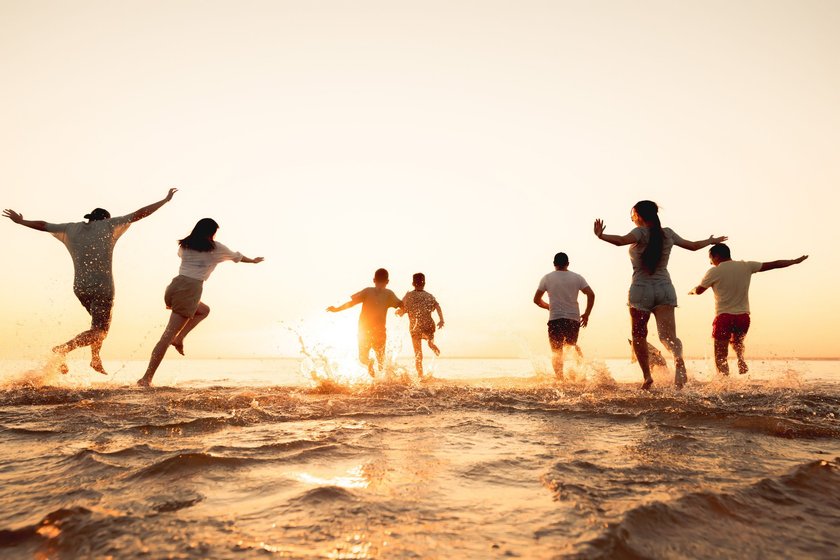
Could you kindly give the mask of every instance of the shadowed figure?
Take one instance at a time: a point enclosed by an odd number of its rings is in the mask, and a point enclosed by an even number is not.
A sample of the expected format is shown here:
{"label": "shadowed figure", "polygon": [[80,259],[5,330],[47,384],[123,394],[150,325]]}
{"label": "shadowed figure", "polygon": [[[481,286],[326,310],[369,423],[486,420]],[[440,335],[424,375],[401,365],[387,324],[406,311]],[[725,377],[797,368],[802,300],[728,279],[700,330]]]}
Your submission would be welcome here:
{"label": "shadowed figure", "polygon": [[660,340],[675,358],[675,387],[682,388],[687,380],[682,343],[677,336],[675,317],[677,298],[667,267],[671,251],[674,246],[693,251],[724,241],[726,237],[713,237],[698,241],[685,241],[671,229],[661,226],[656,203],[644,199],[631,208],[631,219],[636,227],[624,236],[605,234],[605,223],[597,218],[594,224],[594,233],[600,239],[617,246],[631,245],[629,251],[633,272],[631,284],[628,294],[628,304],[631,316],[633,348],[644,378],[642,389],[648,390],[654,382],[651,376],[647,342],[648,324],[651,314],[655,317]]}
{"label": "shadowed figure", "polygon": [[[588,325],[588,321],[594,304],[595,296],[594,292],[582,276],[569,270],[569,259],[566,253],[560,252],[555,255],[553,261],[555,270],[542,278],[535,293],[533,300],[538,307],[549,310],[548,336],[552,354],[552,364],[557,380],[564,380],[563,363],[564,346],[573,346],[579,357],[583,357],[578,343],[579,329]],[[579,310],[578,297],[581,292],[585,294],[587,299],[586,309],[582,315]],[[545,302],[543,297],[547,292],[549,301]]]}
{"label": "shadowed figure", "polygon": [[201,301],[204,281],[208,279],[218,263],[226,261],[249,263],[261,263],[264,257],[249,258],[228,248],[213,239],[219,227],[215,221],[209,218],[202,218],[194,227],[188,236],[180,240],[178,254],[181,260],[178,276],[174,278],[166,289],[164,296],[166,307],[172,311],[167,325],[162,335],[152,352],[146,372],[136,384],[147,387],[151,385],[154,375],[171,344],[180,354],[184,355],[184,339],[195,327],[209,315],[210,308]]}
{"label": "shadowed figure", "polygon": [[63,357],[72,350],[85,346],[91,346],[91,367],[100,373],[107,374],[102,364],[100,351],[110,327],[115,294],[115,288],[112,270],[113,252],[116,243],[132,223],[150,215],[171,200],[177,189],[171,188],[163,199],[126,215],[112,218],[107,210],[98,207],[84,217],[88,222],[79,222],[55,224],[39,220],[27,220],[20,214],[10,209],[4,210],[3,215],[16,223],[36,230],[50,233],[64,244],[72,259],[74,267],[73,291],[77,298],[91,316],[91,327],[68,341],[53,348],[54,352],[62,357],[60,368],[63,374],[68,371]]}
{"label": "shadowed figure", "polygon": [[383,371],[385,363],[386,333],[386,324],[387,312],[390,307],[401,308],[403,303],[387,286],[389,282],[389,273],[385,268],[376,269],[373,281],[375,287],[368,287],[352,295],[350,300],[339,306],[331,306],[325,309],[329,312],[340,312],[361,303],[362,307],[359,319],[358,333],[359,361],[366,366],[371,377],[375,377],[374,365],[370,358],[370,350],[374,350],[379,369]]}
{"label": "shadowed figure", "polygon": [[415,357],[415,367],[419,378],[424,377],[422,346],[422,339],[427,340],[427,344],[437,357],[441,352],[435,343],[434,336],[436,325],[432,315],[433,311],[437,312],[439,320],[436,328],[444,328],[444,321],[441,307],[434,296],[425,290],[426,279],[424,273],[415,273],[412,284],[415,289],[406,293],[403,299],[403,307],[395,312],[399,316],[408,313],[409,321],[409,329]]}
{"label": "shadowed figure", "polygon": [[721,242],[711,247],[709,251],[709,257],[713,267],[707,271],[699,285],[692,289],[689,295],[699,295],[712,287],[715,298],[715,317],[713,323],[712,336],[714,340],[715,361],[718,372],[724,375],[729,375],[728,357],[728,347],[730,343],[735,350],[740,374],[747,374],[748,368],[744,355],[745,349],[745,338],[750,326],[750,313],[748,296],[752,273],[784,268],[803,262],[808,256],[804,255],[796,259],[766,262],[748,261],[732,261],[729,247]]}

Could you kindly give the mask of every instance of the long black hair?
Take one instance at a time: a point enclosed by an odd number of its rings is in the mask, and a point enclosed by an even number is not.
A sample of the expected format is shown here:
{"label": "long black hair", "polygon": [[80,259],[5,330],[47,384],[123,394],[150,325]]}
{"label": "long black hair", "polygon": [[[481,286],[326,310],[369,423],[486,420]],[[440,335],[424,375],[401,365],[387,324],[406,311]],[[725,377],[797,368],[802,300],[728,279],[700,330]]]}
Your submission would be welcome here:
{"label": "long black hair", "polygon": [[179,241],[179,246],[184,249],[188,249],[201,252],[208,252],[215,249],[215,243],[213,237],[218,230],[219,226],[212,218],[203,218],[197,222],[192,231],[188,236]]}
{"label": "long black hair", "polygon": [[656,270],[662,258],[663,248],[664,236],[658,214],[658,207],[655,202],[648,200],[638,201],[633,207],[639,217],[645,221],[649,226],[649,238],[648,243],[641,256],[643,266],[649,273],[653,274]]}

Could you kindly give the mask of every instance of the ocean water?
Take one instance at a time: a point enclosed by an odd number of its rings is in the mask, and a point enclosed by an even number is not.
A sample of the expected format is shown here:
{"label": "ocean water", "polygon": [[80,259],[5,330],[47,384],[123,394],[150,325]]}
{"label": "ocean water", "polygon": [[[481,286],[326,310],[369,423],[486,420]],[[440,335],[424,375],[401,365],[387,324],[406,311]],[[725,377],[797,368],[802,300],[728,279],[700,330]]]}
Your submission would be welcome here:
{"label": "ocean water", "polygon": [[146,365],[141,362],[105,362],[112,375],[104,377],[73,361],[66,376],[49,363],[0,361],[0,558],[839,558],[840,533],[840,361],[752,360],[749,375],[718,379],[709,360],[689,361],[691,381],[683,392],[672,389],[669,372],[658,372],[652,394],[637,390],[642,376],[628,359],[566,364],[576,381],[553,384],[546,360],[437,360],[429,363],[435,377],[421,383],[399,366],[389,378],[372,381],[329,360],[197,360],[172,356],[165,361],[150,391],[132,386]]}

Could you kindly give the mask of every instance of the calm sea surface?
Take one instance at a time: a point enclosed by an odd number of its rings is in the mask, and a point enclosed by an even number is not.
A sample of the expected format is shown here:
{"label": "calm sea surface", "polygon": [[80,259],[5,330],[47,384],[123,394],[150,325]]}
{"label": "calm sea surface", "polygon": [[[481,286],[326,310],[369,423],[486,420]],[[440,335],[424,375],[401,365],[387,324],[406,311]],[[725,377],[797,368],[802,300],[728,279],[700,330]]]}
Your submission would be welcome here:
{"label": "calm sea surface", "polygon": [[546,374],[547,362],[520,360],[438,360],[430,363],[435,378],[421,383],[400,369],[389,379],[372,382],[352,371],[318,360],[196,360],[174,356],[166,359],[150,391],[133,387],[146,363],[107,361],[108,378],[92,372],[81,362],[71,362],[69,375],[59,375],[50,363],[0,361],[0,557],[5,558],[766,558],[840,558],[840,361],[752,360],[750,375],[717,380],[710,361],[690,361],[691,382],[683,392],[673,390],[668,372],[657,373],[654,393],[639,392],[639,368],[625,359],[566,365],[577,380],[556,386]]}

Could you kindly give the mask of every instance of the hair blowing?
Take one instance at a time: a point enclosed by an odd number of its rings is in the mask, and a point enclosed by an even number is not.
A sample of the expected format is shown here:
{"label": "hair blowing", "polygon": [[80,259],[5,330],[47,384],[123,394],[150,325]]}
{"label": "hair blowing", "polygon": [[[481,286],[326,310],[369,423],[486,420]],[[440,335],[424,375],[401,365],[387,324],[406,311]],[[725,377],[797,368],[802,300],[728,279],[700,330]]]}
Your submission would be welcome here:
{"label": "hair blowing", "polygon": [[643,266],[649,273],[653,274],[656,270],[662,258],[664,236],[658,214],[658,207],[655,202],[648,200],[638,201],[633,207],[639,217],[643,219],[649,226],[650,233],[648,243],[641,256]]}
{"label": "hair blowing", "polygon": [[200,252],[207,252],[212,251],[215,247],[215,243],[213,237],[218,230],[219,226],[212,218],[203,218],[197,222],[190,234],[179,241],[179,246],[184,249],[188,249]]}

